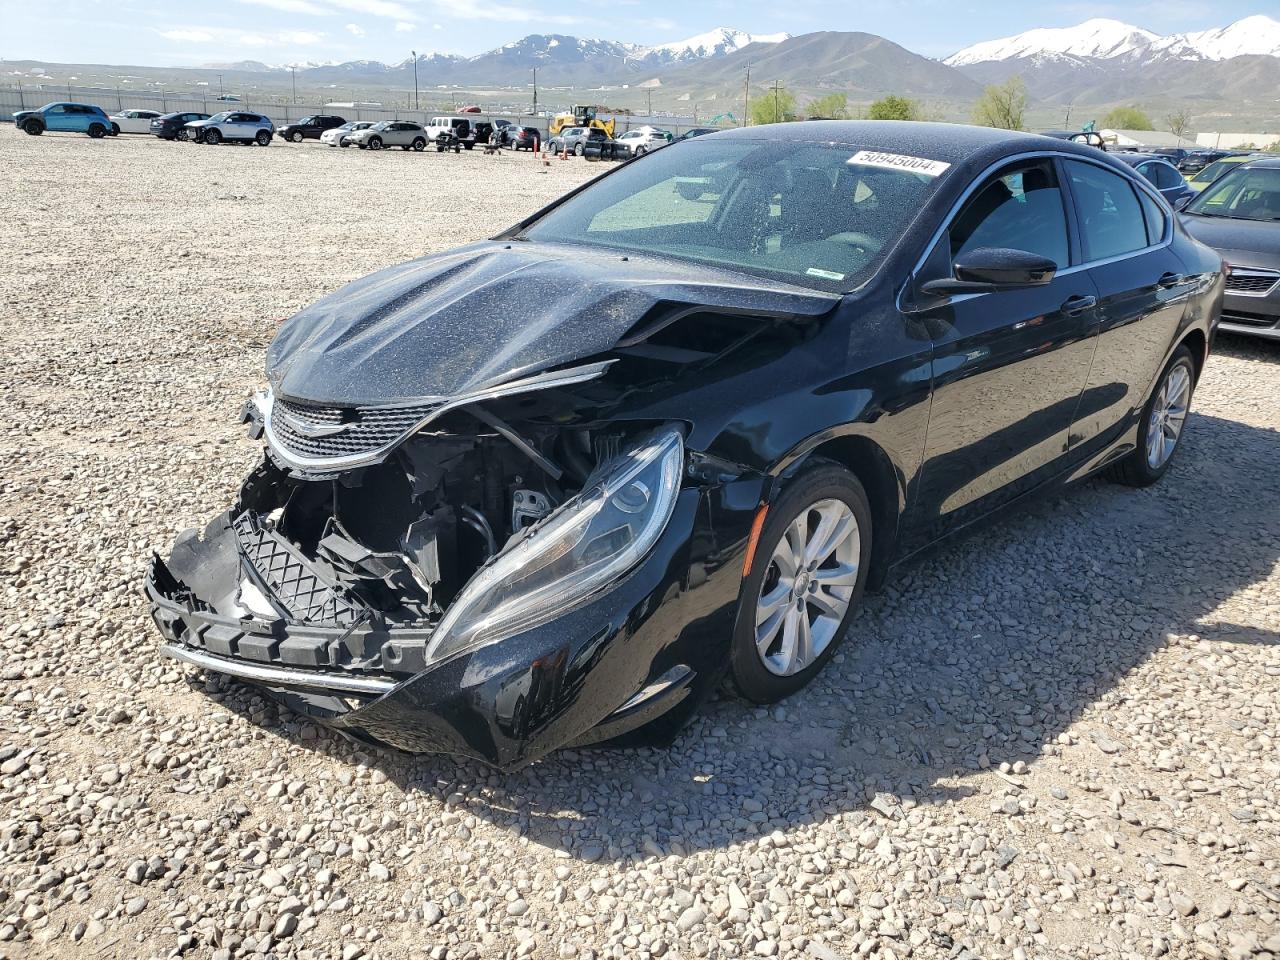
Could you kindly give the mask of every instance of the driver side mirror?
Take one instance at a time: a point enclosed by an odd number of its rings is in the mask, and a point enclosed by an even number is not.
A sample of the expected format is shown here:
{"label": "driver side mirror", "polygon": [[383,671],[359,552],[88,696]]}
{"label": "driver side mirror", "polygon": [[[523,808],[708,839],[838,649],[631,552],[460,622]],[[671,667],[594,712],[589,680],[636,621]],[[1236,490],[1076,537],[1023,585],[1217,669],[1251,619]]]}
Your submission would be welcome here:
{"label": "driver side mirror", "polygon": [[929,281],[920,286],[921,292],[941,296],[969,293],[980,293],[1022,289],[1045,285],[1052,281],[1057,271],[1057,264],[1050,259],[1025,251],[1007,248],[982,247],[964,253],[954,261],[954,277]]}

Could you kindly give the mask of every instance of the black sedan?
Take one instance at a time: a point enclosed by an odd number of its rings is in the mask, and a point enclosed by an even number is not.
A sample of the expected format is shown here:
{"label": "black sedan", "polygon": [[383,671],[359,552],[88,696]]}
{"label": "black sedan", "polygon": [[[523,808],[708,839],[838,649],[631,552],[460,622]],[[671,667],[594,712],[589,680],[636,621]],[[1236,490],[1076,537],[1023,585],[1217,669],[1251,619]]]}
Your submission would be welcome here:
{"label": "black sedan", "polygon": [[347,122],[343,117],[330,115],[312,115],[296,121],[289,122],[277,129],[277,135],[282,139],[299,144],[305,139],[314,139],[319,140],[322,134],[328,130],[343,126]]}
{"label": "black sedan", "polygon": [[210,115],[198,112],[172,112],[154,119],[150,123],[150,132],[161,139],[170,140],[187,139],[186,124],[202,120],[208,120]]}
{"label": "black sedan", "polygon": [[285,321],[267,352],[267,386],[245,409],[251,435],[265,438],[265,455],[229,511],[178,539],[168,560],[154,558],[145,583],[168,656],[261,686],[296,709],[358,736],[409,750],[460,754],[512,769],[567,744],[668,740],[726,673],[749,701],[772,703],[805,687],[838,650],[863,597],[937,542],[1099,471],[1136,487],[1157,483],[1173,463],[1222,303],[1221,257],[1191,238],[1150,183],[1102,151],[1067,141],[962,125],[829,121],[761,126],[704,135],[619,166],[490,240],[392,267],[340,289]]}
{"label": "black sedan", "polygon": [[1280,340],[1280,158],[1253,160],[1237,166],[1201,192],[1184,210],[1181,219],[1190,234],[1219,252],[1229,266],[1220,329],[1238,334]]}
{"label": "black sedan", "polygon": [[1116,159],[1133,167],[1152,184],[1173,207],[1195,195],[1194,191],[1187,183],[1186,179],[1168,159],[1159,155],[1135,152],[1116,152]]}

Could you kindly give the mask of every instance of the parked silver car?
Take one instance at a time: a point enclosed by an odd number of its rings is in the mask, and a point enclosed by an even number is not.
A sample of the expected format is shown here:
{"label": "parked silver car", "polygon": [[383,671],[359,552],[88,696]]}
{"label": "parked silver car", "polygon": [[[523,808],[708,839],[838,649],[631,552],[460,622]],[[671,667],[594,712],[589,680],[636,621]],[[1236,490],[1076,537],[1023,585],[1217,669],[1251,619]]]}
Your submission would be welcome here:
{"label": "parked silver car", "polygon": [[274,123],[268,118],[259,114],[242,111],[226,111],[214,115],[208,119],[189,123],[184,128],[191,139],[201,143],[218,144],[224,141],[235,142],[256,143],[261,146],[269,146],[274,133]]}
{"label": "parked silver car", "polygon": [[382,121],[366,129],[357,131],[347,136],[345,140],[363,149],[377,150],[398,146],[405,150],[412,149],[418,151],[425,149],[427,142],[427,135],[422,125],[407,121]]}

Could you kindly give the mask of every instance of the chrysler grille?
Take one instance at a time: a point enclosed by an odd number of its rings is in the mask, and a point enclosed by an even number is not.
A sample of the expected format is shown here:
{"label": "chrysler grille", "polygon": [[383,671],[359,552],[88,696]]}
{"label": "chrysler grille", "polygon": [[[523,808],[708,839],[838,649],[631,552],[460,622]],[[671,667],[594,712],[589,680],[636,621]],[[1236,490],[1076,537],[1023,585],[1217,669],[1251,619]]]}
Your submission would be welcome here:
{"label": "chrysler grille", "polygon": [[282,448],[282,452],[296,459],[322,461],[372,454],[403,438],[438,406],[433,404],[390,408],[359,407],[349,408],[303,405],[276,397],[273,403],[269,439]]}

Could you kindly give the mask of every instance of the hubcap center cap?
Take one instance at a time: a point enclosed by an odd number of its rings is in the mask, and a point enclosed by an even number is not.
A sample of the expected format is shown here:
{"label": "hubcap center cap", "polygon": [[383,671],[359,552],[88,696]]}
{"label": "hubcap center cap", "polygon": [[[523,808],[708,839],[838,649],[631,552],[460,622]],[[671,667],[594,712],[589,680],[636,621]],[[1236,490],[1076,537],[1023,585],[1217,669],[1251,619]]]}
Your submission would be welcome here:
{"label": "hubcap center cap", "polygon": [[794,589],[794,595],[798,598],[802,597],[808,592],[810,584],[810,575],[808,571],[801,571],[796,578]]}

